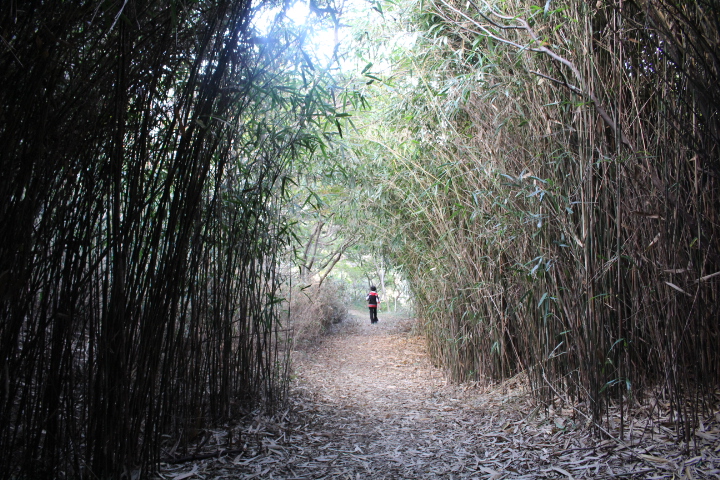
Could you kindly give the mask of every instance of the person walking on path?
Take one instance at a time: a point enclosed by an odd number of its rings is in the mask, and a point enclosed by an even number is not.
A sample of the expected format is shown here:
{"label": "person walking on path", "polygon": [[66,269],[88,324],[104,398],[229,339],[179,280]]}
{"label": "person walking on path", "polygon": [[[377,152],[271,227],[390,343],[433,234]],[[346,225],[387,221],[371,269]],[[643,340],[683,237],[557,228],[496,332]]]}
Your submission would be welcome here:
{"label": "person walking on path", "polygon": [[371,286],[368,294],[366,298],[368,304],[370,315],[371,324],[378,323],[377,311],[380,301],[379,295],[377,294],[375,286]]}

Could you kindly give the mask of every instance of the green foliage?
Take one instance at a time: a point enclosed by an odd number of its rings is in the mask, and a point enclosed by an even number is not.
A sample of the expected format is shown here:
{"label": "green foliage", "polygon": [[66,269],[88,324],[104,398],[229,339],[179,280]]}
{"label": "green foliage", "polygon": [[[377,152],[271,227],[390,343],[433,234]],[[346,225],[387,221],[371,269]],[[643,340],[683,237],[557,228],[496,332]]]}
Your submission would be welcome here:
{"label": "green foliage", "polygon": [[701,60],[720,33],[703,20],[717,10],[717,3],[685,5],[656,0],[641,11],[624,2],[554,2],[546,9],[525,1],[468,3],[440,0],[422,4],[411,2],[389,3],[383,10],[389,23],[372,32],[371,39],[412,38],[394,49],[366,47],[368,63],[387,66],[378,77],[385,81],[367,94],[376,110],[365,120],[355,118],[366,139],[356,150],[377,173],[368,208],[380,213],[376,233],[390,261],[404,269],[433,354],[455,380],[507,378],[525,371],[539,399],[550,403],[556,392],[586,404],[597,421],[611,401],[624,408],[636,395],[659,385],[676,400],[676,416],[694,427],[703,397],[718,383],[718,355],[711,346],[718,335],[715,308],[718,288],[699,279],[720,269],[720,253],[711,239],[720,235],[713,220],[720,196],[711,175],[720,128],[713,112],[720,104],[717,66]]}

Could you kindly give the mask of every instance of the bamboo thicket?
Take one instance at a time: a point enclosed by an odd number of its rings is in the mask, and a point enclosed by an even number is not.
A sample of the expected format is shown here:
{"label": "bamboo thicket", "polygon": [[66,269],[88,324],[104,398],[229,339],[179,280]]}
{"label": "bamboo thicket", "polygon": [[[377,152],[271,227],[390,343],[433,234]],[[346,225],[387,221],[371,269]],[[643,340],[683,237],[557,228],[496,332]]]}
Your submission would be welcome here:
{"label": "bamboo thicket", "polygon": [[720,256],[718,161],[720,81],[718,2],[616,1],[587,2],[555,1],[537,7],[530,2],[464,2],[434,0],[416,13],[414,24],[419,32],[415,47],[396,64],[395,88],[404,95],[394,100],[388,123],[396,142],[379,129],[375,135],[391,146],[378,206],[395,219],[384,230],[396,261],[407,269],[433,353],[455,380],[507,378],[524,371],[539,399],[550,403],[559,396],[579,403],[598,422],[612,405],[622,412],[651,392],[656,400],[654,412],[672,410],[678,435],[689,442],[700,415],[708,407],[720,379],[718,304]]}
{"label": "bamboo thicket", "polygon": [[162,442],[170,440],[181,453],[201,428],[259,405],[271,408],[283,397],[285,361],[276,265],[289,232],[279,209],[285,178],[295,155],[315,148],[317,138],[305,127],[309,118],[319,125],[313,66],[292,60],[303,39],[289,32],[273,39],[252,36],[250,1],[51,2],[36,0],[4,4],[0,10],[0,172],[0,478],[108,477],[149,473],[161,455]]}

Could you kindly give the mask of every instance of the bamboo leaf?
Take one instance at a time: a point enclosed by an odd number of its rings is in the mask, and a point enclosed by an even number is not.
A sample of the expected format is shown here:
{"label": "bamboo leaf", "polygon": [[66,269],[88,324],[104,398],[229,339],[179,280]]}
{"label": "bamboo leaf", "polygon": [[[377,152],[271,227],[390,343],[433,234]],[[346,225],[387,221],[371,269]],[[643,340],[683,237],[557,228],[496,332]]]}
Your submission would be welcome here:
{"label": "bamboo leaf", "polygon": [[677,291],[686,295],[690,296],[690,295],[678,286],[670,282],[666,281],[665,282],[666,284]]}

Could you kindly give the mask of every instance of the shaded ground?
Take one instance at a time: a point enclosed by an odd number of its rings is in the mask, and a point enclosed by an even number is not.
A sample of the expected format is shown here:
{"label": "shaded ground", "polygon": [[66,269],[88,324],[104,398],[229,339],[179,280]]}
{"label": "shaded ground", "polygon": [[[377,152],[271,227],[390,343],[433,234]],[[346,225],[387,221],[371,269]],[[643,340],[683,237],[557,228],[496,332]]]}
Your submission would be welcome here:
{"label": "shaded ground", "polygon": [[569,409],[534,409],[525,393],[511,382],[496,390],[447,385],[440,371],[431,365],[426,355],[422,338],[410,334],[409,320],[380,315],[380,323],[371,326],[365,312],[351,312],[351,318],[339,326],[319,345],[294,352],[295,377],[290,408],[275,418],[249,417],[243,424],[207,434],[208,439],[198,452],[220,453],[219,458],[187,461],[179,465],[165,465],[161,477],[181,480],[185,478],[382,479],[426,479],[659,478],[720,478],[718,417],[697,432],[698,455],[680,455],[681,447],[668,441],[673,431],[661,424],[633,423],[634,435],[632,444],[610,439],[602,441],[590,437],[584,420]]}

